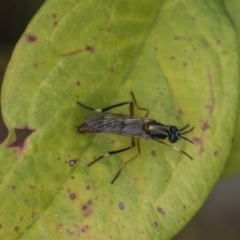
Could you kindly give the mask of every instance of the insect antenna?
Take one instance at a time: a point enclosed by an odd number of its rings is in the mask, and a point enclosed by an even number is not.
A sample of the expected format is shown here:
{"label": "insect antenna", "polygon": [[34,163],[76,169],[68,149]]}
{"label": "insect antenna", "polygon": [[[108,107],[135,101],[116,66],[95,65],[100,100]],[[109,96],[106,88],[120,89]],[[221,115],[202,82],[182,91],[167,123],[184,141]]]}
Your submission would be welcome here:
{"label": "insect antenna", "polygon": [[179,130],[180,136],[180,138],[190,142],[190,143],[194,143],[194,142],[187,138],[182,136],[182,135],[186,134],[190,132],[195,128],[193,127],[190,129],[184,132],[181,132],[186,129],[189,125],[186,125],[185,127]]}

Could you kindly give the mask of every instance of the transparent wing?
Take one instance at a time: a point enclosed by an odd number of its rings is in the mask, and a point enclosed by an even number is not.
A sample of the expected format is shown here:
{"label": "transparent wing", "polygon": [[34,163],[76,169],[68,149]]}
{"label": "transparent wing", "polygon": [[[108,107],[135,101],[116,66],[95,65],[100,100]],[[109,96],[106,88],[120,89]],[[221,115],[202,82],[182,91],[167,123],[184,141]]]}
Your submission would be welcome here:
{"label": "transparent wing", "polygon": [[148,138],[149,134],[143,128],[146,123],[153,121],[154,120],[142,117],[126,115],[117,114],[105,113],[93,113],[95,114],[88,115],[84,120],[85,123],[91,128],[98,131],[115,134],[130,136],[139,137],[144,137]]}

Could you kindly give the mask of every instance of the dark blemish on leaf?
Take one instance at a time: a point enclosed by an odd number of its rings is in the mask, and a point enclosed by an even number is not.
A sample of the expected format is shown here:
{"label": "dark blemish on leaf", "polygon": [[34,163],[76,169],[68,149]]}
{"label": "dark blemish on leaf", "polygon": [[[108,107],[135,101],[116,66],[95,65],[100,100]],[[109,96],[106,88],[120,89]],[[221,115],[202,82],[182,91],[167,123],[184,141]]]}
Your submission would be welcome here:
{"label": "dark blemish on leaf", "polygon": [[16,139],[13,143],[9,144],[8,147],[18,147],[23,148],[24,144],[25,141],[28,136],[32,134],[35,130],[33,130],[29,129],[26,125],[26,127],[20,129],[18,128],[14,128]]}
{"label": "dark blemish on leaf", "polygon": [[216,40],[216,42],[217,44],[221,44],[221,41],[220,40]]}
{"label": "dark blemish on leaf", "polygon": [[82,229],[81,227],[81,232],[84,233],[85,233],[89,230],[89,226],[87,225],[85,225]]}
{"label": "dark blemish on leaf", "polygon": [[30,189],[35,189],[36,187],[37,186],[29,185],[28,185]]}
{"label": "dark blemish on leaf", "polygon": [[211,72],[208,66],[207,67],[207,78],[209,82],[210,94],[210,101],[211,103],[205,107],[209,110],[209,114],[212,114],[213,110],[214,112],[215,104],[215,99],[213,87],[213,81]]}
{"label": "dark blemish on leaf", "polygon": [[19,231],[19,227],[14,227],[14,229],[17,233]]}
{"label": "dark blemish on leaf", "polygon": [[176,36],[175,35],[174,40],[182,40],[182,37],[178,36]]}
{"label": "dark blemish on leaf", "polygon": [[33,64],[34,68],[37,68],[39,66],[35,63]]}
{"label": "dark blemish on leaf", "polygon": [[59,229],[63,228],[63,224],[59,223],[57,226],[56,230],[58,231]]}
{"label": "dark blemish on leaf", "polygon": [[75,179],[75,177],[73,176],[71,176],[71,179]]}
{"label": "dark blemish on leaf", "polygon": [[54,19],[53,26],[56,26],[58,22],[56,20],[57,15],[54,13],[52,15],[53,21]]}
{"label": "dark blemish on leaf", "polygon": [[69,163],[70,166],[74,166],[76,164],[77,160],[78,159],[72,159],[74,160],[70,160]]}
{"label": "dark blemish on leaf", "polygon": [[177,59],[173,56],[171,56],[170,60],[174,60]]}
{"label": "dark blemish on leaf", "polygon": [[74,231],[69,230],[71,229],[66,229],[67,233],[72,236],[75,235]]}
{"label": "dark blemish on leaf", "polygon": [[35,35],[27,34],[26,33],[26,38],[28,42],[32,42],[31,43],[36,41],[37,39]]}
{"label": "dark blemish on leaf", "polygon": [[82,205],[82,210],[84,214],[84,217],[86,217],[90,215],[91,215],[91,214],[93,210],[91,209],[92,203],[91,199],[90,201],[89,199],[87,203]]}
{"label": "dark blemish on leaf", "polygon": [[183,110],[181,109],[179,109],[178,113],[181,115],[183,115]]}
{"label": "dark blemish on leaf", "polygon": [[214,151],[214,155],[217,156],[219,155],[219,152],[218,151]]}
{"label": "dark blemish on leaf", "polygon": [[151,155],[155,157],[156,155],[156,153],[153,149],[151,152]]}
{"label": "dark blemish on leaf", "polygon": [[4,228],[3,227],[2,223],[1,225],[0,223],[0,229]]}
{"label": "dark blemish on leaf", "polygon": [[93,53],[95,51],[94,47],[88,45],[88,47],[87,45],[85,49],[90,52]]}
{"label": "dark blemish on leaf", "polygon": [[74,194],[70,194],[70,198],[73,199],[77,198],[76,197],[76,195]]}
{"label": "dark blemish on leaf", "polygon": [[92,185],[87,185],[86,188],[86,190],[90,190],[91,186]]}
{"label": "dark blemish on leaf", "polygon": [[207,121],[204,121],[202,127],[202,131],[205,131],[210,128],[210,127]]}
{"label": "dark blemish on leaf", "polygon": [[164,210],[160,207],[157,207],[158,212],[162,214],[162,215],[166,215],[165,214]]}
{"label": "dark blemish on leaf", "polygon": [[[61,54],[62,57],[66,57],[70,56],[75,55],[82,52],[87,51],[91,53],[93,53],[95,51],[94,47],[90,46],[86,46],[85,49],[81,49],[77,50],[67,53]],[[81,60],[84,61],[86,60]]]}
{"label": "dark blemish on leaf", "polygon": [[75,55],[84,51],[85,50],[81,49],[79,50],[78,50],[64,54],[61,54],[62,57],[65,57]]}
{"label": "dark blemish on leaf", "polygon": [[14,185],[13,184],[12,189],[16,189],[16,186]]}
{"label": "dark blemish on leaf", "polygon": [[193,51],[196,51],[196,48],[193,48]]}
{"label": "dark blemish on leaf", "polygon": [[186,67],[187,65],[186,61],[185,63],[184,61],[183,66]]}
{"label": "dark blemish on leaf", "polygon": [[119,202],[119,209],[122,210],[125,208],[124,203],[123,202]]}
{"label": "dark blemish on leaf", "polygon": [[193,137],[192,140],[193,142],[200,145],[199,154],[199,155],[203,155],[202,154],[204,151],[203,141],[202,138],[197,137]]}
{"label": "dark blemish on leaf", "polygon": [[114,67],[112,67],[108,70],[112,73],[115,71]]}
{"label": "dark blemish on leaf", "polygon": [[81,84],[82,83],[78,80],[76,83],[77,86],[80,86]]}

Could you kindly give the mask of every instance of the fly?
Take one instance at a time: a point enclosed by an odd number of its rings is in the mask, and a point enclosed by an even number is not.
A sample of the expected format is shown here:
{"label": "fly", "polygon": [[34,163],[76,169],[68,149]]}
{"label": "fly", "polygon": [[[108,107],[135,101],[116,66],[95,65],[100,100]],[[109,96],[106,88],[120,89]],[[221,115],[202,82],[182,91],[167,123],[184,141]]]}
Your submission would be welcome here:
{"label": "fly", "polygon": [[[110,151],[99,157],[94,160],[88,164],[88,167],[105,157],[123,152],[135,147],[137,147],[137,154],[124,163],[115,176],[111,182],[112,185],[120,174],[123,168],[137,157],[140,155],[140,146],[139,139],[141,138],[152,139],[160,143],[168,146],[182,153],[188,157],[192,160],[193,158],[187,153],[181,149],[171,145],[163,140],[167,139],[172,144],[182,139],[183,139],[191,143],[194,143],[189,139],[182,135],[184,135],[192,131],[195,127],[189,128],[188,124],[184,127],[179,129],[173,125],[165,125],[154,120],[148,118],[149,110],[145,108],[139,107],[134,95],[131,91],[132,101],[123,102],[101,109],[95,109],[87,106],[79,102],[76,102],[82,107],[96,112],[85,117],[84,122],[77,129],[78,132],[82,134],[89,133],[97,133],[101,132],[114,134],[126,136],[131,137],[131,146],[121,149],[113,151]],[[129,105],[130,115],[117,114],[111,113],[107,113],[108,110],[119,107],[124,105]],[[146,111],[145,117],[135,116],[134,113],[134,105],[140,110]]]}

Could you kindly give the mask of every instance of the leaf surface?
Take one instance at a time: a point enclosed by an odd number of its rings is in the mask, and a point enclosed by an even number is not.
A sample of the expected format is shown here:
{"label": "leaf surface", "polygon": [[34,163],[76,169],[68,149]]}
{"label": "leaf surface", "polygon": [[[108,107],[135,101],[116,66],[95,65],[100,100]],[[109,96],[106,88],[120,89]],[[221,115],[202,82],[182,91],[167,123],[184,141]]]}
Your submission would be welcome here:
{"label": "leaf surface", "polygon": [[[221,1],[155,1],[94,1],[52,0],[46,2],[28,26],[18,43],[8,67],[2,90],[2,109],[4,119],[10,134],[0,148],[1,174],[0,198],[1,202],[0,227],[0,238],[13,239],[171,239],[191,218],[201,206],[221,174],[232,146],[238,107],[239,73],[238,48],[236,34]],[[107,157],[89,167],[86,165],[107,152],[121,149],[130,146],[130,138],[102,133],[81,135],[75,131],[90,111],[82,108],[75,102],[79,101],[93,108],[102,108],[118,103],[131,100],[130,91],[134,91],[138,104],[150,110],[150,117],[166,125],[171,124],[181,128],[187,124],[195,126],[195,130],[185,136],[195,141],[193,145],[183,140],[175,145],[193,157],[193,161],[189,160],[184,154],[151,140],[141,142],[141,155],[124,168],[114,184],[110,183],[123,164],[137,153],[135,149]],[[122,107],[111,111],[117,113],[128,114],[128,107]],[[145,113],[136,109],[135,114],[141,116]]]}

